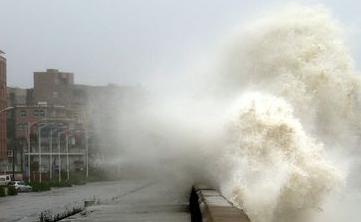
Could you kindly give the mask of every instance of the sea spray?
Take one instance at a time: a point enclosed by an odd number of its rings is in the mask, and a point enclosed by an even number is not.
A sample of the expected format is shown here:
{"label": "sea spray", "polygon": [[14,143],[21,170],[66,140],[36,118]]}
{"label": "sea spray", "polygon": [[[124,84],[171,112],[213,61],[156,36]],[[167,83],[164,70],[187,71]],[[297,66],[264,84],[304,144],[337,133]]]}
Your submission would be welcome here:
{"label": "sea spray", "polygon": [[[269,93],[281,97],[293,106],[296,117],[300,119],[302,124],[306,130],[322,138],[325,142],[330,141],[344,147],[346,140],[348,145],[352,142],[357,143],[359,138],[354,136],[359,134],[361,118],[359,113],[361,93],[360,81],[353,68],[353,62],[343,41],[342,33],[336,22],[331,19],[327,10],[320,8],[293,7],[282,10],[248,26],[239,38],[235,40],[224,57],[221,69],[220,84],[224,91],[226,86],[233,92],[245,91],[249,90]],[[229,85],[221,85],[225,80]]]}
{"label": "sea spray", "polygon": [[[342,31],[324,8],[293,7],[278,11],[250,25],[233,38],[217,60],[220,65],[215,68],[213,61],[208,69],[217,73],[215,78],[209,73],[200,76],[200,80],[183,82],[175,79],[173,83],[163,82],[161,87],[156,86],[154,95],[147,95],[150,101],[133,112],[127,113],[119,123],[120,127],[118,140],[123,142],[119,154],[113,156],[122,166],[122,173],[138,177],[146,175],[155,180],[175,183],[182,186],[181,190],[188,190],[191,183],[208,182],[217,188],[237,206],[245,209],[253,222],[311,222],[314,216],[326,215],[331,219],[333,214],[339,212],[340,208],[333,210],[325,209],[324,200],[348,183],[349,154],[360,155],[357,146],[360,140],[361,100],[360,80],[355,74],[351,58],[343,41]],[[124,170],[124,165],[131,165],[137,168],[136,172]],[[317,222],[328,221],[322,216]]]}
{"label": "sea spray", "polygon": [[337,183],[341,181],[343,175],[339,171],[323,158],[324,146],[307,134],[298,120],[294,117],[292,107],[281,98],[258,93],[245,94],[240,101],[240,105],[234,114],[227,131],[228,139],[224,155],[221,161],[228,171],[225,177],[220,177],[221,184],[220,189],[234,204],[246,210],[252,220],[256,222],[279,221],[294,221],[298,218],[303,221],[307,212],[321,209],[320,203],[324,195],[331,191]]}
{"label": "sea spray", "polygon": [[[226,142],[217,156],[218,161],[211,170],[222,192],[236,205],[245,209],[253,222],[292,221],[309,221],[312,214],[322,211],[323,201],[331,192],[340,188],[347,176],[345,158],[352,150],[356,149],[360,138],[361,109],[360,102],[361,94],[359,78],[355,74],[351,58],[343,42],[342,33],[336,22],[332,20],[327,10],[323,8],[291,7],[273,14],[249,26],[233,43],[224,57],[217,81],[222,92],[222,96],[242,97],[231,106],[237,107],[226,124]],[[342,153],[342,157],[333,154]]]}

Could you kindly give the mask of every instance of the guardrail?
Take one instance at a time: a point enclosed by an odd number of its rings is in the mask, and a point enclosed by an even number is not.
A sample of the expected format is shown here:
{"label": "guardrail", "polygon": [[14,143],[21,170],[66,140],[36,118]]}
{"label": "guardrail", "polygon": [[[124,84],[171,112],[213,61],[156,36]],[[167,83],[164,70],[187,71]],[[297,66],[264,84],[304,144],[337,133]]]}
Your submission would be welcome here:
{"label": "guardrail", "polygon": [[191,221],[194,222],[250,222],[250,220],[246,213],[242,209],[237,208],[217,191],[205,186],[197,185],[193,186],[190,198],[190,203]]}

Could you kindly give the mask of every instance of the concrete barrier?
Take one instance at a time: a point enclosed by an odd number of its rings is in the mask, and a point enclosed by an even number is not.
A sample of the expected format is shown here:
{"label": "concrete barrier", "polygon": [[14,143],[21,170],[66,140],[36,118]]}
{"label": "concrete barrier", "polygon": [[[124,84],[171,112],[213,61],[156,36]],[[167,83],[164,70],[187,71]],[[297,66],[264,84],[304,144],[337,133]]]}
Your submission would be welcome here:
{"label": "concrete barrier", "polygon": [[208,187],[204,186],[196,185],[198,186],[193,186],[190,198],[190,203],[191,221],[194,222],[250,222],[249,218],[244,211],[235,207],[217,191]]}

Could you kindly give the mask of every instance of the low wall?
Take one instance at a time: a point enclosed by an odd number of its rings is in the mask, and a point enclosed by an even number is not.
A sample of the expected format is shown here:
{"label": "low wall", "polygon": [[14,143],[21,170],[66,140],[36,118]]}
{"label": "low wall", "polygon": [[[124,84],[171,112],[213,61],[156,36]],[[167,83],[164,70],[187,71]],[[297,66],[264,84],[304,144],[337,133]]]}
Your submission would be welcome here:
{"label": "low wall", "polygon": [[193,186],[190,198],[190,203],[191,221],[194,222],[250,222],[249,218],[244,211],[235,207],[217,191],[213,189],[204,186],[196,185],[198,186]]}

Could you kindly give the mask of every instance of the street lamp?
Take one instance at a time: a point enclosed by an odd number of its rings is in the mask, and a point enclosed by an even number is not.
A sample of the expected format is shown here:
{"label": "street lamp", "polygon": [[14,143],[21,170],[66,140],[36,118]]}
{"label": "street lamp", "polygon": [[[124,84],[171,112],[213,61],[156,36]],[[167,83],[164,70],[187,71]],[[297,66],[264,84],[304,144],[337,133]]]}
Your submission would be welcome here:
{"label": "street lamp", "polygon": [[[59,130],[63,129],[65,128],[63,128],[58,125],[53,125],[56,127],[54,131],[53,129],[55,128],[51,128],[50,131],[50,155],[49,159],[50,159],[49,161],[50,177],[51,182],[53,178],[53,138],[55,133],[59,133]],[[60,154],[60,150],[59,148],[59,152]]]}
{"label": "street lamp", "polygon": [[63,131],[59,132],[58,133],[58,159],[59,163],[58,166],[59,164],[58,169],[58,180],[60,184],[61,181],[61,154],[60,139],[61,135],[65,134],[66,136],[68,129],[64,129]]}
{"label": "street lamp", "polygon": [[30,122],[28,122],[27,127],[27,138],[28,154],[28,182],[31,182],[31,138],[30,140],[31,130],[32,126],[38,123],[37,121],[32,123]]}
{"label": "street lamp", "polygon": [[86,158],[86,176],[87,180],[89,176],[89,148],[88,137],[88,133],[87,129],[84,129],[85,138]]}
{"label": "street lamp", "polygon": [[38,128],[38,147],[39,151],[38,149],[39,157],[39,170],[38,168],[39,174],[39,181],[41,184],[42,180],[42,172],[41,168],[42,162],[42,158],[41,154],[42,156],[41,144],[42,140],[41,142],[41,129],[45,128],[46,127],[50,125],[48,124],[44,124],[46,125],[43,125],[39,127]]}

